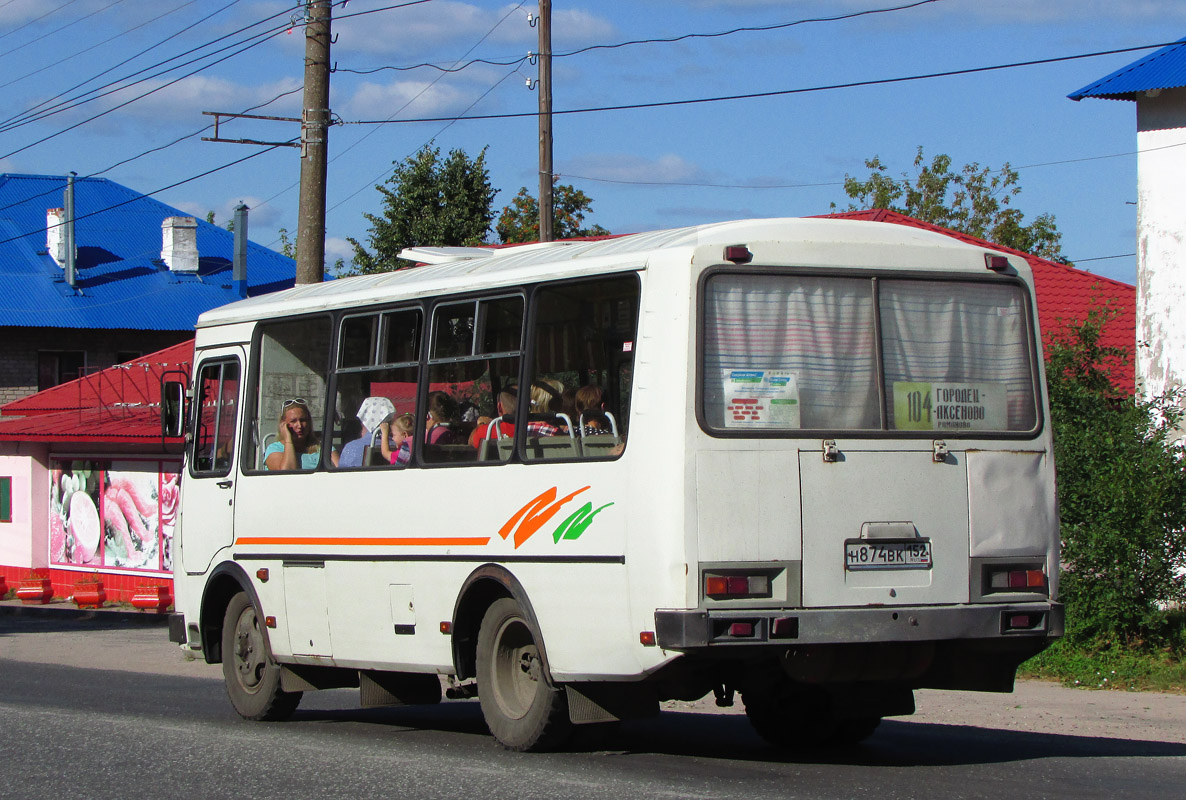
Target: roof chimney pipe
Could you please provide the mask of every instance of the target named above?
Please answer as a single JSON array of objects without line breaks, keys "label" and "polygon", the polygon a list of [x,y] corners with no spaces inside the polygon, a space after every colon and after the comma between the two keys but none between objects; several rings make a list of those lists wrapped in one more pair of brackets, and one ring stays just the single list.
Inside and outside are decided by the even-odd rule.
[{"label": "roof chimney pipe", "polygon": [[74,180],[77,176],[76,172],[71,171],[66,178],[66,186],[64,200],[64,260],[65,281],[70,287],[74,288],[76,283],[76,269],[75,218]]},{"label": "roof chimney pipe", "polygon": [[248,234],[248,207],[242,202],[234,208],[234,247],[232,276],[234,289],[240,299],[247,297],[247,256]]},{"label": "roof chimney pipe", "polygon": [[197,223],[195,217],[181,216],[173,216],[165,219],[162,223],[162,245],[161,258],[171,271],[182,273],[197,273],[199,268],[199,255],[196,241]]}]

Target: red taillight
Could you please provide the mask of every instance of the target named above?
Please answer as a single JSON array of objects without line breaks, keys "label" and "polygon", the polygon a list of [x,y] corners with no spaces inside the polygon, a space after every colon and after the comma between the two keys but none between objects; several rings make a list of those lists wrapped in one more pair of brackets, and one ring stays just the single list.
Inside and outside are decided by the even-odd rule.
[{"label": "red taillight", "polygon": [[745,245],[734,245],[725,247],[724,254],[725,260],[738,264],[748,263],[754,258],[752,254]]},{"label": "red taillight", "polygon": [[763,574],[756,575],[705,575],[705,595],[712,597],[770,597],[770,576]]},{"label": "red taillight", "polygon": [[1042,569],[1012,569],[1007,567],[990,572],[989,589],[995,591],[1044,591],[1046,587],[1046,575]]},{"label": "red taillight", "polygon": [[645,646],[656,646],[656,634],[652,631],[642,631],[640,634],[640,643]]},{"label": "red taillight", "polygon": [[748,622],[736,622],[731,624],[728,630],[728,635],[734,637],[752,637],[754,630],[753,624]]},{"label": "red taillight", "polygon": [[265,616],[265,627],[272,629],[277,628],[277,621],[275,616]]},{"label": "red taillight", "polygon": [[993,271],[1000,272],[1006,271],[1009,267],[1008,257],[1001,255],[986,254],[985,257],[986,268]]},{"label": "red taillight", "polygon": [[255,574],[258,580],[265,583],[269,580],[269,568],[258,568]]},{"label": "red taillight", "polygon": [[452,626],[450,621],[441,621],[439,624],[439,628],[441,633],[446,635],[451,633]]}]

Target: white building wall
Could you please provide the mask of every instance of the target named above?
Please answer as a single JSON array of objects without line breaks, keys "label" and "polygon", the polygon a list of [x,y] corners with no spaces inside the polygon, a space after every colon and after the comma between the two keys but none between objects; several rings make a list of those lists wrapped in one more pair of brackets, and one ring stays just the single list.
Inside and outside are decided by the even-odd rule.
[{"label": "white building wall", "polygon": [[45,445],[9,442],[0,444],[0,475],[12,477],[12,523],[0,523],[0,565],[24,568],[42,568],[48,566],[48,504],[47,495],[49,480],[46,464],[47,458]]},{"label": "white building wall", "polygon": [[1156,97],[1137,98],[1138,159],[1137,338],[1137,378],[1140,390],[1145,397],[1153,397],[1186,385],[1186,89],[1162,90]]}]

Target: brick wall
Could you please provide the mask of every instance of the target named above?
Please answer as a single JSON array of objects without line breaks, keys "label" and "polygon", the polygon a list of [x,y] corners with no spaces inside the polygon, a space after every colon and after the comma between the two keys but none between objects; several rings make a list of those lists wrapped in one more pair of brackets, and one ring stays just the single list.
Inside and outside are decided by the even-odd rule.
[{"label": "brick wall", "polygon": [[0,405],[20,399],[37,391],[38,350],[84,351],[89,373],[116,364],[116,353],[132,351],[147,354],[193,337],[193,331],[142,331],[122,329],[110,330],[16,327],[0,327]]}]

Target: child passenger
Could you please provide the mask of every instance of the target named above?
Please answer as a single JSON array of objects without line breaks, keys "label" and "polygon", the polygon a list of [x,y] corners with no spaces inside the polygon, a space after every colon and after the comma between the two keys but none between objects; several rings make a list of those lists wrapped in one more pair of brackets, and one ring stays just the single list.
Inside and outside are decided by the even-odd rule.
[{"label": "child passenger", "polygon": [[406,466],[410,463],[414,429],[414,417],[409,412],[397,417],[389,423],[383,423],[380,427],[382,432],[381,449],[383,455],[391,465],[402,467]]}]

